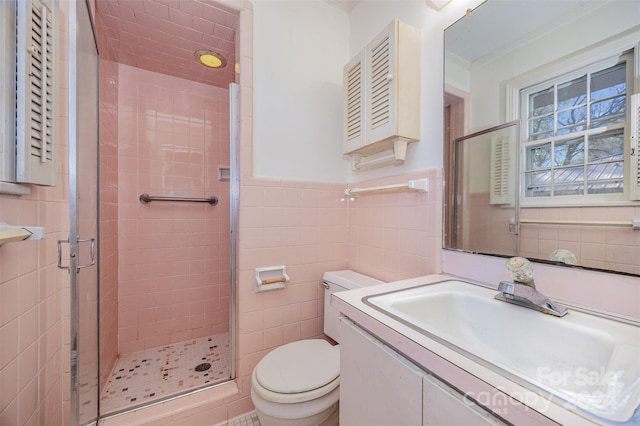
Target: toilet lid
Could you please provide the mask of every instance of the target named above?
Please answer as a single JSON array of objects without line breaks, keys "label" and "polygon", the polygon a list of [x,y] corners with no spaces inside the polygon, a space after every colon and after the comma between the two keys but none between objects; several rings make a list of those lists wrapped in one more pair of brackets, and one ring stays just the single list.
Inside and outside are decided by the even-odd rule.
[{"label": "toilet lid", "polygon": [[255,369],[255,377],[261,386],[273,392],[289,394],[307,392],[324,386],[339,377],[339,346],[333,346],[323,339],[309,339],[290,343],[277,348],[266,355],[258,364]]}]

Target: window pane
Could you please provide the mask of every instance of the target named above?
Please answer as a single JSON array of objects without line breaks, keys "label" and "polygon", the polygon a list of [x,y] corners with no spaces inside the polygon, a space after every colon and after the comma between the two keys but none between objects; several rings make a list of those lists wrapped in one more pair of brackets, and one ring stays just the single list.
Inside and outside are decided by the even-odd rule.
[{"label": "window pane", "polygon": [[609,160],[622,159],[624,154],[624,134],[622,130],[589,137],[589,153],[588,158],[590,163]]},{"label": "window pane", "polygon": [[563,142],[557,142],[554,148],[554,166],[563,166],[575,164],[584,164],[584,138],[579,138]]},{"label": "window pane", "polygon": [[536,171],[527,173],[528,179],[527,181],[529,186],[547,186],[551,184],[551,170],[546,170],[544,171]]},{"label": "window pane", "polygon": [[529,172],[525,173],[525,178],[527,183],[526,188],[526,195],[530,197],[546,197],[551,195],[550,176],[550,171]]},{"label": "window pane", "polygon": [[626,62],[623,62],[612,67],[593,74],[591,78],[591,83],[590,87],[591,93],[591,101],[595,101],[617,95],[626,93]]},{"label": "window pane", "polygon": [[564,109],[586,104],[587,100],[587,78],[586,75],[558,86],[558,109]]},{"label": "window pane", "polygon": [[529,111],[530,117],[535,117],[553,112],[554,108],[554,93],[553,86],[546,89],[533,94],[529,96]]},{"label": "window pane", "polygon": [[[590,109],[592,123],[591,124],[592,128],[601,126],[601,125],[624,122],[626,118],[626,95],[616,97],[607,99],[603,101],[592,103]],[[602,118],[608,118],[603,120]]]},{"label": "window pane", "polygon": [[526,196],[529,197],[550,197],[551,195],[551,188],[547,186],[542,186],[538,187],[530,186],[532,187],[527,187]]},{"label": "window pane", "polygon": [[551,143],[529,148],[528,147],[526,156],[528,169],[534,169],[551,168]]},{"label": "window pane", "polygon": [[582,165],[578,167],[567,167],[555,169],[554,178],[554,182],[558,184],[567,183],[577,183],[582,184],[584,180],[584,166]]},{"label": "window pane", "polygon": [[558,112],[557,117],[557,122],[558,134],[580,131],[584,130],[585,128],[587,117],[587,109],[585,105],[581,107],[575,108]]},{"label": "window pane", "polygon": [[525,173],[526,189],[526,196],[531,197],[546,197],[551,196],[551,187],[550,172],[548,169],[547,171],[527,172]]},{"label": "window pane", "polygon": [[583,195],[584,189],[582,184],[573,184],[569,185],[558,185],[554,187],[554,196],[578,195]]},{"label": "window pane", "polygon": [[594,164],[587,167],[587,180],[591,182],[596,181],[615,181],[623,179],[623,163],[622,158],[620,161],[603,163]]},{"label": "window pane", "polygon": [[587,190],[589,194],[598,194],[619,193],[623,193],[623,184],[622,180],[615,180],[617,181],[601,182],[589,182],[587,186]]},{"label": "window pane", "polygon": [[549,115],[550,116],[545,116],[536,118],[529,120],[529,128],[530,140],[537,140],[542,138],[549,137],[553,136],[553,124],[554,120],[553,116]]}]

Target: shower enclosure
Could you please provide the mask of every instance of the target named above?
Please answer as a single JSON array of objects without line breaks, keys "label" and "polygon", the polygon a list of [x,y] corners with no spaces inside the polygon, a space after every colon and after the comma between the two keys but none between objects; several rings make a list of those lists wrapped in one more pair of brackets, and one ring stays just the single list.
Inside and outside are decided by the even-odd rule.
[{"label": "shower enclosure", "polygon": [[[71,252],[78,250],[77,264],[71,264],[72,296],[72,424],[88,424],[103,416],[117,413],[235,379],[234,325],[235,241],[239,181],[237,173],[238,115],[238,85],[207,84],[202,74],[182,75],[129,62],[112,39],[113,14],[125,16],[127,7],[165,7],[162,2],[97,0],[93,24],[86,2],[72,2],[70,17],[70,63],[70,150],[71,235],[79,235],[79,241],[70,241]],[[226,8],[216,15],[228,26],[237,25],[238,12]],[[174,5],[202,4],[215,8],[215,3],[184,0]],[[235,46],[235,33],[226,35],[229,45]],[[219,203],[198,202],[216,196]],[[83,230],[93,222],[93,234]],[[130,16],[144,17],[144,10]],[[234,64],[233,54],[227,59]]]}]

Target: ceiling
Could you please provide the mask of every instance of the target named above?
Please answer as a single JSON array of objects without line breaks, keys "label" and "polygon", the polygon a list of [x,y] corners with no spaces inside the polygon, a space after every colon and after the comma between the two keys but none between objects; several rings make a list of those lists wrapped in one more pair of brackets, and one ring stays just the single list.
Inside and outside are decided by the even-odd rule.
[{"label": "ceiling", "polygon": [[348,12],[352,9],[358,4],[360,0],[324,0],[328,3],[332,5],[340,8]]},{"label": "ceiling", "polygon": [[[230,8],[219,5],[210,0],[96,0],[96,10],[102,26],[103,40],[102,47],[104,56],[119,63],[194,81],[225,88],[235,80],[236,44],[239,16],[238,12]],[[216,69],[206,67],[197,60],[194,53],[200,49],[208,49],[220,54],[226,59],[227,64],[224,68]]]},{"label": "ceiling", "polygon": [[593,7],[597,7],[603,4],[603,0],[540,0],[536,1],[487,1],[445,30],[445,49],[463,59],[472,62],[496,50],[541,30],[557,22],[578,16]]}]

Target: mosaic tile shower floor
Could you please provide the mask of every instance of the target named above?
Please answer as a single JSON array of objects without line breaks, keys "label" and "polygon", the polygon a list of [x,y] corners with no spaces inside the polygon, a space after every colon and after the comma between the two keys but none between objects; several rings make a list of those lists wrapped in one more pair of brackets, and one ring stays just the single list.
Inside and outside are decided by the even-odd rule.
[{"label": "mosaic tile shower floor", "polygon": [[107,384],[101,396],[101,413],[110,413],[142,405],[211,384],[223,381],[230,377],[230,358],[229,337],[227,333],[123,355],[119,358],[110,376]]}]

